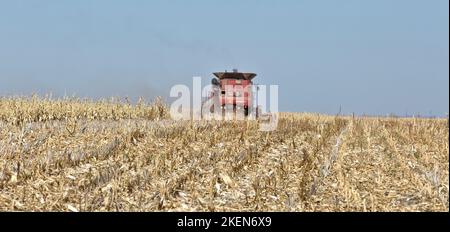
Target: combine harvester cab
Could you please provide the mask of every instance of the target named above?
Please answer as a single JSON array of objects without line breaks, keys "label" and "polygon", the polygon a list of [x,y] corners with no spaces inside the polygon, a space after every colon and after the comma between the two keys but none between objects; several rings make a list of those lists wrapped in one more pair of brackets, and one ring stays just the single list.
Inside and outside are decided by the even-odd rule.
[{"label": "combine harvester cab", "polygon": [[[239,72],[236,68],[232,72],[217,72],[213,73],[216,78],[212,78],[213,91],[208,95],[208,100],[214,99],[212,100],[221,107],[216,107],[212,106],[210,109],[210,113],[216,113],[221,114],[223,118],[231,119],[236,118],[238,114],[240,114],[245,117],[259,118],[261,115],[260,108],[255,102],[257,95],[257,88],[252,81],[258,74]],[[218,108],[222,112],[215,112]]]}]

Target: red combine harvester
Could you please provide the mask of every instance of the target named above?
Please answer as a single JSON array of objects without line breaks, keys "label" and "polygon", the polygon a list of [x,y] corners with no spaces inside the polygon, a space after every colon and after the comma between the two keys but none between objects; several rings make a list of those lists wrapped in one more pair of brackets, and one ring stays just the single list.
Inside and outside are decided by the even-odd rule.
[{"label": "red combine harvester", "polygon": [[[243,111],[245,116],[248,116],[253,113],[253,109],[256,109],[255,115],[257,119],[259,115],[258,108],[260,107],[253,107],[253,90],[253,84],[252,80],[258,75],[254,73],[246,73],[240,72],[236,69],[234,69],[233,72],[219,72],[213,73],[217,78],[212,79],[213,90],[210,94],[208,98],[210,99],[214,98],[216,104],[219,104],[222,111],[222,115],[225,115],[226,112],[234,112],[235,115],[237,111]],[[210,110],[211,113],[214,113],[214,106],[212,106]]]}]

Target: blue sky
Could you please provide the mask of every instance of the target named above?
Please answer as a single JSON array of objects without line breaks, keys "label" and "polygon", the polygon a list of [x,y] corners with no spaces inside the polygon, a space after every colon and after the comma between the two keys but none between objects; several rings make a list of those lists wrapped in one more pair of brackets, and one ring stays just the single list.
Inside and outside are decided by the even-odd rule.
[{"label": "blue sky", "polygon": [[193,76],[202,76],[208,84],[212,72],[235,68],[258,73],[257,82],[261,84],[279,84],[279,110],[336,113],[341,106],[344,113],[371,114],[429,114],[441,116],[448,112],[449,98],[449,0],[350,0],[240,1],[194,0],[190,1],[46,0],[1,0],[0,5],[0,96],[51,92],[56,95],[75,94],[80,97],[137,96],[152,97],[156,95],[168,96],[171,86],[178,84],[190,84]]}]

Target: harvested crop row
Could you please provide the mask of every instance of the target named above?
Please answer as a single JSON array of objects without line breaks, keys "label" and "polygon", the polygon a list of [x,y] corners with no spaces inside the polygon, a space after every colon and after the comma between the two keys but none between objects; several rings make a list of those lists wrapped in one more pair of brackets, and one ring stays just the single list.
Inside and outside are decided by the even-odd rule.
[{"label": "harvested crop row", "polygon": [[[0,99],[0,210],[7,211],[268,211],[448,211],[448,121],[441,119],[359,118],[310,114],[281,113],[277,131],[261,132],[257,121],[173,121],[169,119],[164,104],[133,106],[126,103],[84,102],[68,100]],[[95,111],[102,117],[84,117]]]}]

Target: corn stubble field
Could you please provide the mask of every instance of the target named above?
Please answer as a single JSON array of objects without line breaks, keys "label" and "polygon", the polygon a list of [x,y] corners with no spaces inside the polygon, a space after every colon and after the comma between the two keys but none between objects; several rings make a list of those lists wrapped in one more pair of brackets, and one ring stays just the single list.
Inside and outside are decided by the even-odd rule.
[{"label": "corn stubble field", "polygon": [[297,113],[281,113],[278,129],[272,132],[259,132],[257,121],[170,121],[167,106],[158,100],[150,103],[140,102],[134,105],[116,100],[98,102],[72,99],[52,100],[35,98],[0,98],[0,211],[449,211],[449,170],[448,119],[392,118],[369,118]]}]

